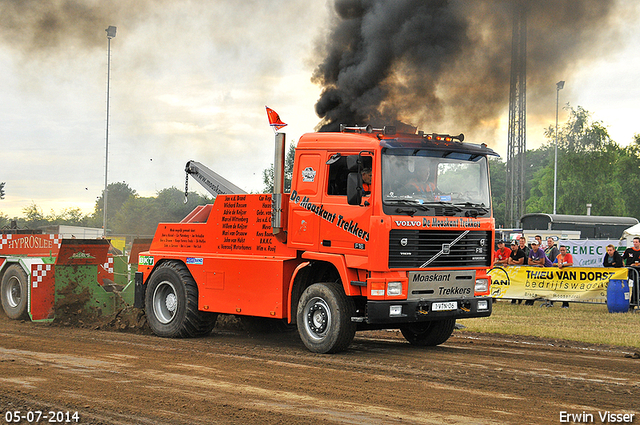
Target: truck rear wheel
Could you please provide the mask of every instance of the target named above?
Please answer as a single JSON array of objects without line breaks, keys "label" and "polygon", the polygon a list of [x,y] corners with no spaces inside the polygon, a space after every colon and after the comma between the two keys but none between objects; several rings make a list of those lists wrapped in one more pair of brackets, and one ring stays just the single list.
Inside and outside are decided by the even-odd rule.
[{"label": "truck rear wheel", "polygon": [[9,318],[18,320],[28,318],[28,278],[27,274],[19,264],[13,264],[7,268],[2,279],[0,290],[2,306],[6,314]]},{"label": "truck rear wheel", "polygon": [[299,301],[297,312],[297,325],[299,334],[304,344],[310,351],[318,353],[334,353],[345,350],[353,340],[356,330],[356,324],[351,321],[355,308],[352,300],[346,296],[342,288],[338,284],[330,283],[317,283],[310,286],[303,292]]},{"label": "truck rear wheel", "polygon": [[400,330],[407,341],[413,345],[420,346],[435,346],[446,342],[454,330],[456,319],[447,319],[442,320],[414,323],[401,327]]},{"label": "truck rear wheel", "polygon": [[167,262],[159,266],[152,274],[147,284],[145,299],[145,310],[148,323],[155,334],[162,337],[189,337],[204,336],[210,333],[215,325],[218,314],[198,311],[198,295],[197,284],[184,264],[177,262]]}]

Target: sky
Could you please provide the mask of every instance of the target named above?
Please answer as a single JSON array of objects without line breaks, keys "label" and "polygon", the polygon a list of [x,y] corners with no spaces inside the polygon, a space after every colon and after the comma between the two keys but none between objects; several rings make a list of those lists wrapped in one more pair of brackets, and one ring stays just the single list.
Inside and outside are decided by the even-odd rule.
[{"label": "sky", "polygon": [[[86,0],[21,1],[0,0],[0,182],[5,182],[5,198],[0,201],[0,213],[11,218],[23,215],[23,209],[35,204],[45,215],[75,208],[91,214],[104,188],[105,166],[107,63],[106,27],[117,26],[117,35],[111,42],[110,116],[108,135],[108,182],[125,182],[141,196],[155,196],[157,191],[174,186],[184,190],[186,161],[197,160],[247,191],[262,191],[262,171],[273,162],[274,136],[266,118],[265,105],[275,109],[288,126],[283,129],[290,144],[321,123],[314,109],[323,90],[314,74],[327,51],[322,48],[336,20],[332,2],[321,0],[226,1],[140,0],[132,7],[129,2]],[[544,85],[534,78],[528,81],[527,149],[536,148],[545,142],[543,129],[555,124],[556,92],[555,81],[567,81],[559,96],[560,105],[582,106],[606,125],[613,140],[625,147],[640,130],[640,59],[638,53],[640,34],[639,6],[635,0],[612,0],[615,10],[608,20],[595,21],[590,41],[555,72],[547,72]],[[506,158],[509,79],[499,91],[498,109],[488,131],[462,127],[451,118],[439,121],[410,122],[426,132],[465,133],[469,142],[486,143]],[[192,178],[188,189],[207,194]],[[567,119],[567,111],[559,110],[560,126]]]}]

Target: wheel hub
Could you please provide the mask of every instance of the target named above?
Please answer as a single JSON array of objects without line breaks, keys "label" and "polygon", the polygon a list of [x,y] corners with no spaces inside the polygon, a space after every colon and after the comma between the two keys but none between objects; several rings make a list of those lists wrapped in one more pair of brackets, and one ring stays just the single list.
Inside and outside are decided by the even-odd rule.
[{"label": "wheel hub", "polygon": [[7,300],[10,306],[13,308],[17,307],[21,301],[21,291],[20,282],[16,279],[12,277],[7,293]]},{"label": "wheel hub", "polygon": [[168,281],[164,281],[156,287],[153,297],[153,308],[154,314],[158,321],[163,324],[167,324],[173,320],[177,312],[179,301],[175,288],[172,283]]},{"label": "wheel hub", "polygon": [[177,298],[175,294],[173,293],[169,293],[171,294],[168,294],[165,300],[165,303],[168,310],[169,311],[173,313],[176,310],[177,306]]},{"label": "wheel hub", "polygon": [[327,312],[323,305],[319,304],[314,304],[309,310],[307,317],[309,327],[313,332],[318,333],[322,333],[327,330],[328,319],[327,321],[328,316]]}]

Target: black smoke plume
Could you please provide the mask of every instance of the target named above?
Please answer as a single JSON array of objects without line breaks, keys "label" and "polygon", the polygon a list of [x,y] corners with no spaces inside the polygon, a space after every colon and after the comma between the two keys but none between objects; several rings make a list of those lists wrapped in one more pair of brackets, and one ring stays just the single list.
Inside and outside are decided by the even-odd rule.
[{"label": "black smoke plume", "polygon": [[510,82],[511,36],[514,7],[525,7],[527,11],[528,43],[527,69],[529,113],[549,111],[555,95],[555,83],[561,79],[568,79],[572,71],[603,53],[603,49],[614,50],[617,44],[614,21],[616,17],[613,0],[535,0],[527,1],[505,0],[335,0],[330,31],[318,48],[322,59],[313,76],[313,81],[323,88],[315,109],[321,121],[316,128],[321,131],[336,131],[340,124],[377,125],[404,122],[428,131],[458,132],[469,131],[479,136],[491,137],[499,125],[500,117],[506,114]]}]

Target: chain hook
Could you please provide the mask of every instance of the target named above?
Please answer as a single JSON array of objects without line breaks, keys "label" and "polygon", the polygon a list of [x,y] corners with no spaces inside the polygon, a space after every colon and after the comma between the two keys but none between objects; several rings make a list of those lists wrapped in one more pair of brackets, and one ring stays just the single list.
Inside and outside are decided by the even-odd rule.
[{"label": "chain hook", "polygon": [[188,177],[189,175],[187,171],[185,174],[185,194],[184,203],[185,205],[188,201]]}]

